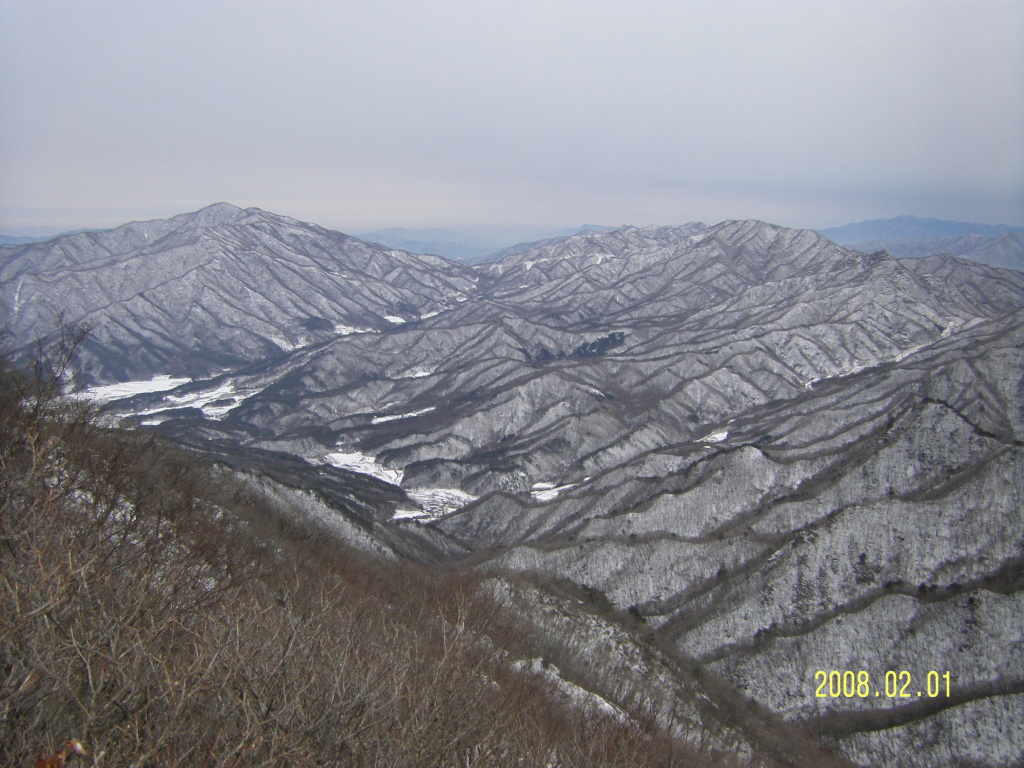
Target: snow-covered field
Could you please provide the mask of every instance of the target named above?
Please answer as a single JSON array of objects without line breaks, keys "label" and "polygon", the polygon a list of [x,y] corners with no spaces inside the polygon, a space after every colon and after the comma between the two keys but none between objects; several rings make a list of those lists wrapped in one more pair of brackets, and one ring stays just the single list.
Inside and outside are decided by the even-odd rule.
[{"label": "snow-covered field", "polygon": [[324,455],[323,460],[336,467],[372,476],[394,485],[400,485],[404,477],[404,470],[390,469],[376,462],[373,457],[356,452],[334,452]]},{"label": "snow-covered field", "polygon": [[[220,419],[257,390],[239,390],[234,381],[226,381],[219,384],[191,392],[165,395],[161,403],[144,409],[131,411],[133,416],[148,417],[163,411],[182,408],[198,408],[209,418]],[[165,392],[193,382],[190,378],[174,378],[164,375],[148,380],[127,382],[90,388],[80,391],[77,395],[99,404],[109,404],[142,394]],[[151,418],[141,422],[150,425],[160,423],[161,418]]]},{"label": "snow-covered field", "polygon": [[80,396],[98,404],[103,404],[130,397],[140,394],[169,390],[190,382],[190,378],[173,378],[167,375],[160,375],[149,380],[133,381],[88,388],[77,393]]},{"label": "snow-covered field", "polygon": [[403,517],[415,517],[421,519],[433,519],[457,510],[478,498],[458,489],[442,488],[434,488],[432,489],[419,489],[407,491],[407,495],[418,505],[419,509],[414,512],[403,510],[396,511],[395,518],[398,519],[401,512]]},{"label": "snow-covered field", "polygon": [[373,332],[374,329],[358,328],[341,324],[335,324],[334,329],[335,333],[342,335],[349,335]]},{"label": "snow-covered field", "polygon": [[[201,409],[207,417],[220,418],[252,393],[243,393],[237,392],[234,382],[228,381],[212,389],[180,395],[169,395],[166,399],[170,407],[178,408],[191,407]],[[219,401],[228,401],[217,405],[213,405]]]}]

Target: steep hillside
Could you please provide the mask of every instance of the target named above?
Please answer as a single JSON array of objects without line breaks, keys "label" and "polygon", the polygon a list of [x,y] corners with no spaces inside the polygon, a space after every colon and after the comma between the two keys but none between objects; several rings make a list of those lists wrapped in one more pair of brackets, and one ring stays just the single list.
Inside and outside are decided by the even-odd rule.
[{"label": "steep hillside", "polygon": [[[982,765],[1008,765],[1019,759],[1024,683],[1021,589],[1024,560],[1024,432],[1022,385],[1024,316],[1019,313],[975,327],[896,363],[816,383],[793,403],[775,402],[747,409],[701,439],[665,445],[571,487],[543,505],[533,499],[490,497],[438,523],[472,550],[487,547],[489,567],[557,574],[607,594],[614,604],[642,616],[680,649],[773,709],[811,725],[865,764],[934,765],[967,757]],[[873,682],[868,698],[815,698],[817,670],[868,671]],[[908,671],[914,678],[913,704],[883,696],[883,678],[887,670]],[[930,670],[951,673],[950,697],[918,700]]]},{"label": "steep hillside", "polygon": [[[140,434],[105,429],[92,406],[62,396],[58,378],[68,359],[60,356],[39,378],[26,378],[0,364],[0,674],[0,762],[28,766],[74,738],[83,763],[142,766],[367,766],[596,766],[811,766],[810,762],[737,757],[757,753],[742,730],[714,718],[692,681],[673,679],[671,668],[648,661],[629,638],[602,637],[585,610],[548,598],[542,611],[528,586],[451,572],[426,571],[400,559],[369,556],[341,544],[328,520],[318,519],[259,476],[197,461],[193,455]],[[658,678],[684,710],[704,709],[702,722],[662,726],[638,703],[637,680],[616,680],[615,691],[595,678],[580,657],[581,646],[599,641],[632,657],[629,669]],[[540,620],[562,624],[561,643],[547,642]],[[850,764],[822,753],[828,765],[847,768]],[[769,716],[752,717],[767,731]]]}]

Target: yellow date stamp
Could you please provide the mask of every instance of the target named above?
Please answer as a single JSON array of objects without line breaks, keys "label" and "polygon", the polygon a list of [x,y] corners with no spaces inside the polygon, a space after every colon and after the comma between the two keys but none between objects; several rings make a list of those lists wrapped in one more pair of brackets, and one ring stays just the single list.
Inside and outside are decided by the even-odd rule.
[{"label": "yellow date stamp", "polygon": [[928,671],[923,685],[919,681],[915,687],[913,675],[907,671],[887,671],[881,679],[873,678],[868,671],[819,671],[814,674],[815,681],[820,681],[817,686],[815,696],[819,698],[866,698],[881,697],[902,699],[927,697],[932,698],[949,697],[951,689],[951,672]]}]

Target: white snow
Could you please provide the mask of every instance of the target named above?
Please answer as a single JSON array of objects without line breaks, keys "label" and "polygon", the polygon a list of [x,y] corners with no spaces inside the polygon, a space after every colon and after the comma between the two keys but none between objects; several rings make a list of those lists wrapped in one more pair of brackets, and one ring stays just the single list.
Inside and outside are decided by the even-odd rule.
[{"label": "white snow", "polygon": [[[181,394],[168,394],[163,396],[162,402],[143,410],[133,410],[132,414],[139,417],[151,416],[165,410],[189,407],[201,409],[207,418],[221,418],[257,390],[237,392],[235,382],[227,381],[212,388]],[[78,394],[83,397],[101,404],[128,398],[138,394],[164,392],[195,381],[188,378],[173,378],[164,374],[147,381],[137,381],[91,388],[84,390]],[[164,420],[149,418],[140,423],[147,425],[157,424]],[[212,404],[221,400],[229,401],[216,405]]]},{"label": "white snow", "polygon": [[399,324],[407,322],[404,318],[398,316],[388,315],[384,315],[385,319],[394,324]]},{"label": "white snow", "polygon": [[623,710],[599,695],[582,687],[563,677],[559,668],[555,664],[545,663],[542,659],[535,658],[528,660],[521,660],[512,663],[513,668],[525,670],[535,675],[545,678],[555,685],[577,707],[594,709],[612,717],[622,723],[629,722],[629,717]]},{"label": "white snow", "polygon": [[404,477],[404,471],[387,468],[377,462],[373,457],[360,453],[332,452],[324,456],[323,460],[336,467],[346,469],[355,472],[372,476],[394,485],[400,485]]},{"label": "white snow", "polygon": [[900,362],[909,356],[929,345],[918,345],[907,350],[897,355],[894,359],[895,362]]},{"label": "white snow", "polygon": [[378,416],[373,416],[370,423],[374,425],[386,422],[403,419],[415,417],[429,412],[435,410],[435,406],[431,406],[417,411],[399,414]]},{"label": "white snow", "polygon": [[409,490],[407,496],[418,505],[416,509],[397,508],[391,520],[411,519],[420,522],[429,522],[457,510],[478,498],[458,489],[443,488]]},{"label": "white snow", "polygon": [[335,324],[334,329],[335,333],[342,335],[348,335],[373,332],[372,329],[360,328],[353,327],[340,324]]},{"label": "white snow", "polygon": [[[176,408],[191,407],[203,410],[204,415],[215,418],[221,417],[240,403],[247,395],[236,394],[234,382],[227,381],[213,389],[179,395],[167,396],[166,401],[172,405],[166,406]],[[215,401],[230,399],[230,403],[213,406]]]},{"label": "white snow", "polygon": [[408,519],[417,520],[432,519],[429,515],[421,509],[415,509],[397,508],[391,519],[394,520],[399,520]]},{"label": "white snow", "polygon": [[154,426],[158,425],[171,418],[173,418],[169,416],[156,416],[149,418],[140,420],[139,424],[146,426]]},{"label": "white snow", "polygon": [[699,440],[703,442],[710,442],[714,443],[721,442],[727,439],[729,432],[726,430],[718,430],[707,435]]},{"label": "white snow", "polygon": [[531,485],[531,495],[534,500],[545,502],[553,500],[559,496],[563,491],[576,487],[576,483],[567,484],[559,486],[553,483],[547,482],[538,482]]},{"label": "white snow", "polygon": [[23,278],[19,278],[16,284],[15,293],[13,300],[13,310],[10,315],[13,317],[17,317],[21,308],[21,301],[20,296],[23,282]]},{"label": "white snow", "polygon": [[458,489],[442,488],[409,490],[407,494],[420,508],[418,517],[436,518],[450,513],[477,499],[477,497],[464,492]]},{"label": "white snow", "polygon": [[291,351],[296,349],[300,346],[294,343],[293,343],[281,336],[270,336],[270,340],[281,349],[287,351]]},{"label": "white snow", "polygon": [[[167,395],[159,405],[140,411],[135,411],[134,416],[150,416],[166,410],[191,407],[202,410],[205,417],[217,419],[221,418],[247,398],[256,393],[256,389],[245,391],[237,391],[234,381],[226,381],[215,387],[208,389],[176,395]],[[140,423],[147,424],[158,423],[151,418]],[[214,405],[218,401],[227,401]]]},{"label": "white snow", "polygon": [[79,396],[99,404],[110,402],[140,394],[169,390],[191,381],[191,378],[173,378],[168,375],[161,375],[145,381],[133,381],[88,388],[78,393]]}]

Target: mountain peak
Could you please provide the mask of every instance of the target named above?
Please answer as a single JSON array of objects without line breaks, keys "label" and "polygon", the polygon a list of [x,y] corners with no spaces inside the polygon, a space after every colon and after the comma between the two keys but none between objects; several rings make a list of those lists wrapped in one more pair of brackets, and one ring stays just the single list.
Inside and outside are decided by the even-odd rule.
[{"label": "mountain peak", "polygon": [[183,214],[173,219],[190,219],[193,224],[198,227],[207,227],[233,223],[246,216],[256,213],[260,209],[243,209],[226,202],[217,202],[192,213]]}]

